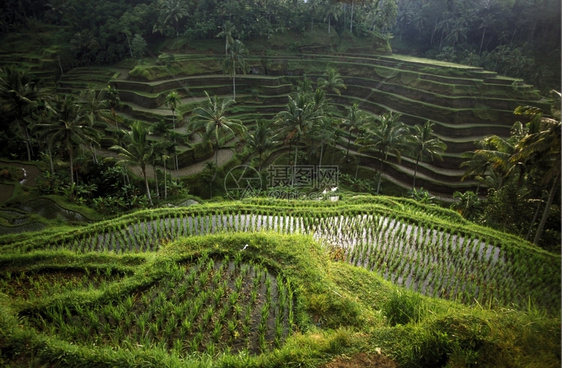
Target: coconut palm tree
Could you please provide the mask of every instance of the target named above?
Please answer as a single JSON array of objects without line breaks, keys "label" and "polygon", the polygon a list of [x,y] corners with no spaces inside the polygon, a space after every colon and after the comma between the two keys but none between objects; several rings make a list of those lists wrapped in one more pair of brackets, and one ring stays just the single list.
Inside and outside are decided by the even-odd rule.
[{"label": "coconut palm tree", "polygon": [[222,27],[222,30],[216,36],[217,38],[221,37],[225,37],[225,56],[228,56],[228,50],[230,46],[234,43],[234,40],[233,35],[236,29],[235,25],[230,21],[227,20]]},{"label": "coconut palm tree", "polygon": [[246,62],[244,57],[248,55],[248,51],[244,45],[240,40],[235,40],[229,47],[229,52],[225,58],[223,62],[223,70],[231,76],[233,85],[233,100],[237,99],[236,98],[236,74],[239,69],[244,74],[246,74]]},{"label": "coconut palm tree", "polygon": [[426,121],[425,125],[415,125],[411,134],[407,138],[408,143],[410,144],[410,148],[416,160],[413,178],[412,190],[415,189],[415,184],[419,161],[428,158],[432,160],[436,159],[442,159],[442,155],[446,149],[446,144],[438,138],[434,136],[432,126],[433,128],[434,123],[430,121]]},{"label": "coconut palm tree", "polygon": [[187,3],[182,0],[158,0],[158,6],[159,10],[158,21],[154,26],[153,30],[158,31],[164,34],[168,26],[172,25],[177,39],[179,36],[179,24],[180,20],[189,15],[188,7]]},{"label": "coconut palm tree", "polygon": [[408,129],[400,120],[400,115],[390,112],[379,116],[373,120],[368,120],[364,126],[365,128],[364,134],[360,141],[363,145],[362,150],[377,150],[380,162],[376,193],[380,193],[380,188],[382,173],[384,165],[388,160],[388,155],[392,152],[400,163],[401,159],[401,151],[404,147]]},{"label": "coconut palm tree", "polygon": [[516,145],[516,151],[511,158],[512,163],[523,161],[530,161],[545,168],[541,183],[545,185],[550,185],[549,193],[541,219],[537,228],[533,242],[537,244],[540,239],[550,211],[554,197],[559,190],[561,170],[561,125],[559,111],[555,114],[554,118],[544,117],[540,109],[530,107],[529,106],[516,108],[515,114],[525,115],[532,118],[531,122],[528,124],[531,128],[529,133],[522,137]]},{"label": "coconut palm tree", "polygon": [[46,140],[52,153],[58,144],[65,150],[69,157],[70,171],[70,179],[71,185],[74,184],[74,151],[75,147],[83,144],[95,145],[99,144],[100,135],[89,123],[89,119],[86,112],[73,96],[67,95],[63,97],[57,95],[51,104],[52,109],[43,122],[37,125],[41,130],[41,134]]},{"label": "coconut palm tree", "polygon": [[313,94],[309,92],[300,91],[293,96],[289,96],[289,101],[286,106],[286,109],[279,112],[276,116],[275,121],[278,127],[278,132],[283,138],[285,143],[295,147],[295,154],[293,164],[296,167],[298,159],[298,151],[301,141],[311,130],[315,121],[321,118],[322,110],[318,103],[322,102],[322,94],[320,90],[316,90],[320,92]]},{"label": "coconut palm tree", "polygon": [[[165,103],[170,108],[172,112],[173,132],[175,133],[176,125],[175,114],[177,106],[181,99],[177,92],[173,91],[168,94],[166,98]],[[173,140],[174,148],[174,163],[176,172],[176,176],[179,169],[179,165],[177,153],[175,134]]]},{"label": "coconut palm tree", "polygon": [[258,153],[258,171],[261,171],[262,157],[263,153],[275,147],[274,134],[269,122],[263,119],[257,121],[255,129],[247,134],[247,138],[246,141],[249,148]]},{"label": "coconut palm tree", "polygon": [[[89,123],[90,127],[99,131],[103,131],[113,120],[110,110],[110,105],[108,99],[106,98],[107,90],[96,91],[92,88],[89,88],[80,94],[80,101]],[[96,164],[97,162],[97,156],[95,152],[95,148],[91,145],[90,149],[93,153],[93,159]]]},{"label": "coconut palm tree", "polygon": [[150,161],[152,150],[148,140],[148,129],[142,122],[136,121],[131,124],[131,129],[128,133],[128,138],[123,146],[117,145],[112,146],[111,149],[117,151],[120,157],[122,158],[120,162],[133,167],[139,166],[140,168],[144,179],[147,196],[151,205],[153,204],[147,177],[146,168]]},{"label": "coconut palm tree", "polygon": [[338,96],[341,95],[341,88],[345,89],[347,88],[343,81],[340,75],[335,68],[328,67],[322,77],[318,78],[317,82],[320,87],[327,90],[331,91],[337,94]]},{"label": "coconut palm tree", "polygon": [[203,104],[195,108],[192,113],[191,124],[192,131],[196,131],[203,130],[205,134],[212,142],[213,148],[215,152],[215,165],[218,165],[218,151],[220,147],[220,136],[226,133],[237,134],[243,133],[246,129],[244,125],[238,120],[227,117],[227,113],[229,109],[235,102],[231,99],[218,100],[217,96],[210,97],[206,91],[207,100]]},{"label": "coconut palm tree", "polygon": [[9,66],[0,71],[0,75],[5,74],[0,79],[0,111],[9,117],[15,123],[21,137],[26,144],[27,158],[30,161],[33,155],[33,151],[29,129],[29,124],[26,120],[26,117],[30,116],[33,110],[37,105],[39,100],[44,96],[46,92],[38,88],[37,84],[33,81],[27,72],[13,67]]},{"label": "coconut palm tree", "polygon": [[342,13],[342,6],[337,1],[331,0],[324,0],[320,11],[322,12],[323,18],[324,21],[328,21],[328,33],[331,34],[331,24],[332,18],[334,21],[338,21],[339,17]]},{"label": "coconut palm tree", "polygon": [[353,134],[357,134],[362,126],[366,120],[367,116],[364,111],[360,110],[357,103],[354,103],[350,108],[349,106],[347,115],[343,121],[343,125],[348,132],[348,140],[346,148],[346,153],[345,158],[347,159],[349,155],[349,152]]}]

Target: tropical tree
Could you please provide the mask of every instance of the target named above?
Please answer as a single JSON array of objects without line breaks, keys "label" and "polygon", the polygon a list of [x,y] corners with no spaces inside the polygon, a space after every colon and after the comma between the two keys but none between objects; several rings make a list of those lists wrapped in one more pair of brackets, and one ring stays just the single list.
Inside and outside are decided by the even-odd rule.
[{"label": "tropical tree", "polygon": [[346,148],[346,153],[345,158],[347,159],[349,155],[350,146],[353,138],[353,134],[357,134],[367,118],[367,116],[364,111],[360,110],[357,103],[354,103],[348,110],[347,116],[343,119],[343,125],[348,132],[348,136]]},{"label": "tropical tree", "polygon": [[442,159],[442,155],[446,149],[446,144],[438,138],[434,136],[432,126],[433,128],[434,123],[428,120],[424,125],[415,125],[412,130],[412,133],[407,136],[407,140],[410,145],[411,152],[414,154],[415,160],[415,166],[413,178],[412,189],[415,189],[415,184],[419,161],[428,158],[432,160],[436,159]]},{"label": "tropical tree", "polygon": [[59,144],[65,150],[69,157],[70,173],[70,183],[72,187],[74,183],[74,148],[82,144],[98,144],[100,137],[99,133],[89,124],[89,119],[86,112],[73,96],[67,95],[63,97],[57,95],[51,104],[52,109],[43,122],[37,125],[41,130],[41,135],[45,138],[52,153]]},{"label": "tropical tree", "polygon": [[198,131],[202,130],[205,134],[212,142],[213,148],[215,152],[215,165],[218,165],[218,151],[220,147],[220,140],[222,135],[231,133],[235,135],[243,133],[246,129],[244,125],[239,120],[230,118],[227,115],[228,109],[236,102],[231,99],[218,100],[217,96],[210,97],[206,91],[207,100],[201,105],[196,107],[192,112],[191,125],[192,131]]},{"label": "tropical tree", "polygon": [[[176,124],[176,120],[175,115],[177,106],[181,99],[177,92],[173,91],[168,94],[166,98],[165,103],[170,108],[172,112],[173,131],[175,134]],[[174,153],[174,165],[176,172],[176,176],[179,169],[179,165],[177,153],[176,140],[175,135],[173,135]]]},{"label": "tropical tree", "polygon": [[469,151],[461,154],[461,156],[464,160],[460,165],[460,167],[465,169],[465,172],[461,178],[461,181],[471,177],[475,179],[478,183],[475,193],[479,193],[481,183],[484,179],[489,170],[490,163],[483,156],[476,153],[476,151]]},{"label": "tropical tree", "polygon": [[380,162],[376,193],[380,193],[380,186],[384,164],[388,161],[388,155],[392,152],[400,163],[401,159],[401,152],[405,147],[405,140],[409,129],[399,120],[401,115],[390,112],[379,116],[372,120],[367,120],[364,126],[363,136],[360,141],[363,145],[362,150],[374,150],[378,152]]},{"label": "tropical tree", "polygon": [[299,87],[299,91],[294,95],[289,97],[289,101],[286,106],[286,109],[279,112],[276,116],[275,121],[278,128],[279,135],[283,137],[284,143],[295,147],[295,151],[293,165],[296,167],[298,159],[298,150],[302,140],[312,129],[316,121],[322,118],[323,110],[322,106],[325,95],[322,90],[318,89],[313,93],[308,92],[307,82],[305,82]]},{"label": "tropical tree", "polygon": [[481,202],[477,194],[471,191],[461,192],[457,191],[453,193],[453,198],[457,200],[450,207],[455,210],[468,220],[472,220],[476,219],[480,212],[481,208]]},{"label": "tropical tree", "polygon": [[445,37],[445,35],[449,33],[453,26],[454,20],[451,13],[447,11],[446,10],[443,14],[443,19],[442,19],[436,24],[435,31],[441,31],[441,34],[439,46],[439,50],[441,50],[442,46],[442,42]]},{"label": "tropical tree", "polygon": [[29,123],[27,118],[29,117],[41,98],[45,95],[45,91],[38,88],[37,84],[32,79],[26,71],[18,69],[15,67],[9,66],[0,71],[0,75],[4,73],[4,77],[0,77],[0,110],[10,119],[14,122],[21,137],[25,143],[28,162],[32,159],[33,153],[31,137],[29,129]]},{"label": "tropical tree", "polygon": [[467,36],[468,28],[466,24],[466,19],[459,17],[454,20],[446,37],[446,40],[452,42],[453,50],[456,45],[459,41],[465,40]]},{"label": "tropical tree", "polygon": [[[90,127],[102,133],[108,125],[113,121],[110,109],[110,105],[107,96],[107,90],[96,91],[94,88],[89,88],[82,92],[79,97],[82,108],[87,118],[88,123]],[[90,148],[93,153],[93,159],[96,164],[97,162],[97,157],[94,146],[92,144]]]},{"label": "tropical tree", "polygon": [[347,88],[343,81],[340,75],[335,68],[328,67],[322,77],[318,78],[317,84],[322,88],[334,92],[339,96],[341,94],[340,88],[346,89]]},{"label": "tropical tree", "polygon": [[244,74],[246,74],[246,62],[244,57],[248,55],[248,51],[240,40],[235,40],[230,46],[229,50],[230,52],[225,58],[223,62],[223,70],[230,75],[232,79],[233,89],[233,99],[235,102],[236,96],[236,84],[235,80],[237,71],[240,70]]},{"label": "tropical tree", "polygon": [[188,6],[186,2],[182,0],[158,0],[158,10],[159,8],[158,22],[154,26],[153,31],[156,32],[157,31],[165,34],[168,27],[173,27],[176,38],[179,38],[179,24],[180,20],[189,15]]},{"label": "tropical tree", "polygon": [[495,135],[486,137],[476,143],[480,148],[468,153],[462,155],[469,159],[460,165],[467,168],[465,173],[463,179],[469,176],[485,174],[485,176],[490,175],[489,170],[494,171],[494,176],[499,179],[497,189],[500,189],[511,174],[515,173],[515,168],[519,168],[519,178],[523,179],[522,171],[524,167],[521,162],[515,162],[510,158],[515,152],[515,146],[522,136],[523,130],[521,123],[516,123],[509,138],[505,138]]},{"label": "tropical tree", "polygon": [[328,22],[328,32],[330,35],[331,31],[332,19],[337,22],[342,12],[342,6],[337,1],[333,0],[324,0],[322,6],[320,10],[323,16],[323,20]]},{"label": "tropical tree", "polygon": [[130,47],[131,54],[138,60],[141,60],[144,54],[147,47],[147,43],[143,37],[139,34],[138,33],[134,35]]},{"label": "tropical tree", "polygon": [[139,167],[142,173],[145,185],[147,196],[151,205],[153,204],[148,181],[146,168],[150,161],[152,151],[151,146],[148,140],[148,134],[149,132],[146,126],[140,121],[136,121],[131,124],[131,129],[128,133],[127,140],[123,146],[117,145],[112,146],[111,149],[117,151],[119,156],[122,158],[120,162],[133,167]]},{"label": "tropical tree", "polygon": [[315,144],[311,144],[310,147],[316,152],[318,151],[318,147],[320,148],[318,166],[322,165],[325,148],[327,146],[335,147],[339,130],[339,124],[341,119],[328,112],[324,112],[316,121],[312,128],[311,135],[314,139]]},{"label": "tropical tree", "polygon": [[[516,145],[516,151],[511,158],[511,162],[530,161],[544,168],[542,172],[542,178],[540,182],[545,185],[550,185],[549,193],[541,219],[537,228],[533,242],[537,244],[542,234],[555,196],[560,183],[561,167],[561,125],[559,111],[555,118],[544,117],[540,109],[527,106],[516,109],[515,113],[531,117],[529,133],[524,136]],[[560,95],[558,92],[558,104],[560,101]]]},{"label": "tropical tree", "polygon": [[258,171],[262,170],[261,169],[262,159],[263,153],[269,150],[274,148],[276,144],[273,131],[270,126],[270,122],[263,119],[257,121],[255,129],[247,134],[246,142],[249,148],[258,153]]},{"label": "tropical tree", "polygon": [[229,48],[234,42],[234,40],[233,35],[236,29],[235,25],[230,21],[227,20],[222,27],[222,30],[216,36],[217,38],[221,37],[225,37],[225,56],[228,56],[228,52]]}]

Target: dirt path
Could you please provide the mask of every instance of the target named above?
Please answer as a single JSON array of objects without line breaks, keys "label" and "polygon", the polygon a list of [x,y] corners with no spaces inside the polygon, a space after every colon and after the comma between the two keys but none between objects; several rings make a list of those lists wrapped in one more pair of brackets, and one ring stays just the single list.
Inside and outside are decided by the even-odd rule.
[{"label": "dirt path", "polygon": [[[213,153],[213,156],[207,159],[189,166],[181,168],[178,170],[177,174],[180,178],[194,175],[204,171],[208,162],[215,163],[215,156]],[[221,167],[230,161],[234,156],[234,151],[231,149],[219,149],[218,154],[218,166]],[[109,157],[113,157],[118,159],[116,153],[108,151],[98,152],[98,156]],[[131,171],[137,176],[142,177],[142,173],[139,166],[131,167]],[[147,176],[150,178],[154,178],[154,172],[153,168],[150,164],[147,168]],[[176,176],[175,170],[166,170],[174,179]],[[157,169],[163,169],[159,165]]]}]

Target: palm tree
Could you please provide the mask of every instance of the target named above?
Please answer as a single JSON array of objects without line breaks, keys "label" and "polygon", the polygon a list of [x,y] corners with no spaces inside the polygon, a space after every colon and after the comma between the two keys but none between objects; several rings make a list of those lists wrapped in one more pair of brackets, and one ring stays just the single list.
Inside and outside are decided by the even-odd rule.
[{"label": "palm tree", "polygon": [[461,17],[454,19],[451,27],[449,32],[446,38],[447,41],[451,41],[453,45],[453,50],[457,43],[462,40],[466,39],[468,28],[466,24],[466,20]]},{"label": "palm tree", "polygon": [[193,131],[203,130],[206,136],[212,140],[213,148],[215,152],[215,165],[218,165],[218,151],[220,147],[220,136],[225,133],[240,134],[246,130],[245,126],[238,120],[229,118],[226,115],[231,105],[235,103],[233,99],[224,99],[220,103],[216,96],[210,97],[206,91],[207,100],[202,105],[195,108],[192,113],[191,126]]},{"label": "palm tree", "polygon": [[480,209],[480,200],[477,194],[471,191],[467,191],[463,193],[456,191],[453,194],[453,198],[457,200],[456,202],[451,205],[451,208],[462,214],[460,215],[469,220],[474,220],[479,213]]},{"label": "palm tree", "polygon": [[0,110],[9,117],[16,124],[20,134],[26,146],[28,162],[32,160],[33,152],[28,123],[25,118],[30,116],[33,110],[37,105],[39,100],[45,95],[45,91],[39,89],[26,71],[20,70],[15,67],[8,67],[0,70],[0,74],[4,73],[5,77],[0,77]]},{"label": "palm tree", "polygon": [[243,74],[246,74],[246,62],[244,57],[248,55],[248,51],[240,40],[236,40],[231,44],[229,49],[230,53],[226,56],[223,62],[223,70],[227,73],[232,77],[233,89],[233,101],[236,97],[236,85],[235,80],[237,71],[241,70]]},{"label": "palm tree", "polygon": [[[175,133],[176,126],[175,121],[175,114],[176,108],[181,99],[177,92],[173,91],[168,94],[166,98],[165,103],[170,108],[172,112],[173,132]],[[179,169],[179,165],[177,153],[175,134],[173,141],[174,147],[174,163],[176,172],[176,176]]]},{"label": "palm tree", "polygon": [[438,138],[433,135],[433,128],[434,123],[428,120],[424,125],[414,125],[412,134],[408,135],[407,140],[411,146],[411,149],[415,156],[416,161],[415,164],[415,168],[413,178],[412,190],[415,189],[415,184],[419,161],[428,158],[432,160],[436,159],[442,159],[442,155],[446,148],[446,144]]},{"label": "palm tree", "polygon": [[318,143],[316,144],[311,144],[310,146],[316,153],[318,146],[320,147],[319,158],[318,166],[322,166],[324,151],[326,145],[334,147],[337,140],[337,136],[339,129],[338,124],[339,126],[340,119],[336,118],[331,114],[324,114],[316,120],[316,124],[314,124],[312,129],[311,134]]},{"label": "palm tree", "polygon": [[286,110],[281,111],[276,115],[275,122],[279,126],[278,133],[284,137],[284,144],[295,145],[295,155],[293,164],[296,168],[298,156],[298,151],[301,140],[312,128],[315,121],[321,118],[322,109],[318,104],[322,102],[322,90],[317,90],[318,93],[313,94],[309,92],[300,91],[293,96],[289,96],[289,101],[286,106]]},{"label": "palm tree", "polygon": [[347,159],[349,155],[349,152],[352,139],[354,133],[357,134],[357,133],[364,123],[367,117],[364,111],[360,110],[357,103],[355,103],[348,109],[348,113],[346,117],[343,121],[343,124],[349,134],[348,139],[345,158]]},{"label": "palm tree", "polygon": [[541,163],[546,169],[541,181],[545,185],[550,183],[550,187],[548,196],[544,211],[536,231],[533,242],[537,244],[540,239],[546,223],[553,200],[560,182],[561,168],[561,125],[559,113],[553,118],[544,117],[539,109],[528,107],[519,107],[514,113],[528,116],[532,118],[529,124],[532,128],[529,134],[525,135],[516,145],[516,151],[511,158],[512,162],[526,161],[530,160],[536,164]]},{"label": "palm tree", "polygon": [[401,151],[404,147],[405,139],[407,135],[408,129],[403,123],[399,121],[401,115],[390,112],[382,115],[373,120],[366,122],[364,135],[360,141],[364,145],[363,150],[369,149],[378,151],[380,162],[376,193],[379,194],[383,168],[388,159],[389,153],[394,153],[400,163],[401,159]]},{"label": "palm tree", "polygon": [[[492,135],[483,139],[476,144],[482,147],[474,151],[463,154],[464,157],[469,159],[461,164],[460,167],[467,167],[466,171],[461,180],[463,180],[467,177],[472,176],[479,176],[488,175],[490,170],[494,172],[494,176],[499,179],[497,190],[500,189],[509,175],[513,173],[516,167],[522,168],[522,165],[514,165],[511,157],[515,151],[515,145],[519,138],[513,135],[509,138],[503,138],[496,135]],[[521,170],[519,175],[521,180],[522,176]]]},{"label": "palm tree", "polygon": [[158,19],[158,23],[154,25],[154,31],[158,31],[164,33],[166,29],[164,28],[170,24],[173,24],[176,38],[179,38],[179,29],[178,25],[180,20],[189,15],[188,9],[188,5],[182,0],[158,0],[159,14]]},{"label": "palm tree", "polygon": [[[88,120],[90,127],[99,131],[103,131],[109,123],[113,121],[110,111],[110,106],[109,102],[106,98],[107,90],[96,91],[92,88],[89,88],[80,94],[80,98],[82,106]],[[92,145],[90,148],[93,153],[93,159],[96,164],[97,162],[97,158],[94,147]]]},{"label": "palm tree", "polygon": [[437,23],[435,27],[435,31],[441,30],[441,34],[439,46],[439,50],[441,50],[442,46],[442,42],[445,36],[446,33],[447,35],[453,26],[454,19],[453,19],[452,15],[449,11],[445,11],[443,14],[444,18]]},{"label": "palm tree", "polygon": [[321,88],[329,90],[335,93],[339,96],[341,93],[340,88],[346,89],[347,88],[343,81],[340,75],[335,68],[328,67],[322,77],[317,80],[318,84]]},{"label": "palm tree", "polygon": [[219,37],[225,37],[225,56],[228,56],[228,50],[230,46],[234,43],[233,34],[234,33],[236,29],[235,25],[231,22],[227,20],[224,24],[221,31],[216,35],[217,39]]},{"label": "palm tree", "polygon": [[328,21],[328,33],[331,34],[331,20],[337,21],[341,15],[342,9],[341,5],[336,2],[338,1],[330,0],[324,0],[321,11],[323,10],[323,20]]},{"label": "palm tree", "polygon": [[465,160],[460,164],[460,168],[465,167],[465,174],[461,178],[461,182],[470,177],[473,177],[478,183],[475,193],[479,193],[480,184],[489,169],[489,162],[479,155],[474,151],[469,151],[461,154],[461,158]]},{"label": "palm tree", "polygon": [[148,129],[141,121],[136,121],[131,124],[131,131],[128,132],[128,142],[125,143],[125,146],[114,145],[110,149],[117,151],[122,160],[120,161],[131,166],[139,166],[141,170],[145,184],[145,187],[148,198],[151,205],[153,204],[147,177],[146,167],[150,161],[152,150],[148,140]]},{"label": "palm tree", "polygon": [[36,125],[41,128],[42,135],[46,138],[49,147],[51,151],[59,144],[65,149],[69,157],[70,171],[70,179],[71,185],[74,184],[74,150],[75,146],[83,144],[98,144],[100,137],[99,133],[90,125],[86,111],[79,105],[74,97],[68,95],[63,97],[56,96],[52,104],[53,111],[48,117],[46,122]]},{"label": "palm tree", "polygon": [[258,166],[258,171],[261,171],[262,157],[263,153],[275,147],[274,135],[268,121],[261,119],[258,120],[255,128],[252,132],[247,134],[247,138],[246,141],[249,148],[258,153],[259,157]]}]

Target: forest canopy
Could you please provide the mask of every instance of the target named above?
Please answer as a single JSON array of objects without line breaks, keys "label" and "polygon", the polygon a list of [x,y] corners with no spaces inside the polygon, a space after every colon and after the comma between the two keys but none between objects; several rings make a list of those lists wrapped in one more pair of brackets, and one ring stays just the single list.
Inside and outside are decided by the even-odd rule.
[{"label": "forest canopy", "polygon": [[544,91],[560,88],[560,2],[555,0],[321,0],[174,0],[102,1],[71,0],[27,1],[5,0],[0,7],[0,30],[3,34],[24,29],[33,31],[40,24],[58,25],[54,39],[62,54],[71,59],[69,67],[113,63],[134,55],[134,41],[144,40],[153,49],[165,39],[180,39],[186,42],[196,39],[215,39],[227,26],[235,39],[266,39],[285,32],[302,32],[321,25],[327,32],[350,33],[360,37],[382,36],[392,41],[393,49],[399,53],[410,54],[478,66],[509,76],[522,78]]}]

